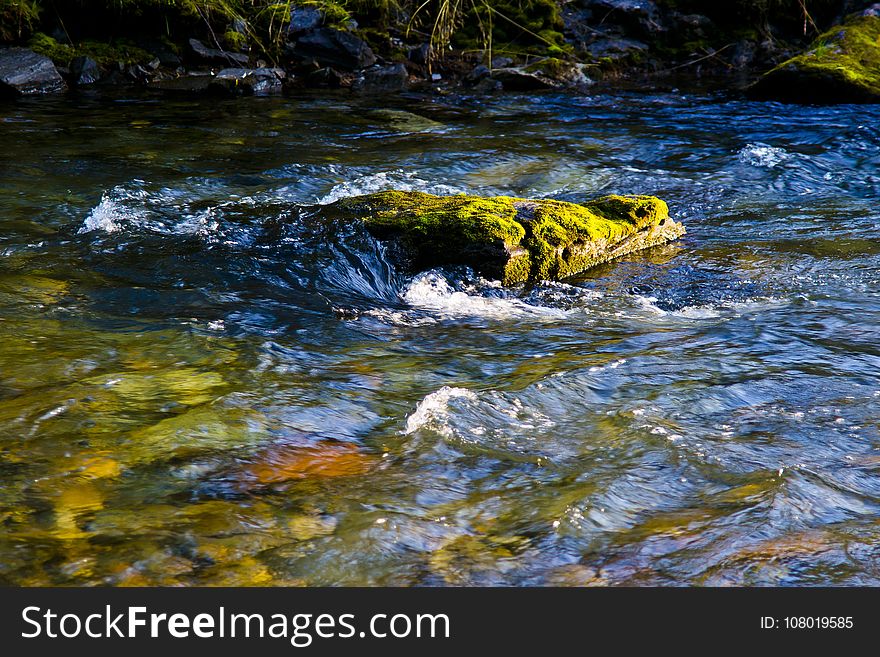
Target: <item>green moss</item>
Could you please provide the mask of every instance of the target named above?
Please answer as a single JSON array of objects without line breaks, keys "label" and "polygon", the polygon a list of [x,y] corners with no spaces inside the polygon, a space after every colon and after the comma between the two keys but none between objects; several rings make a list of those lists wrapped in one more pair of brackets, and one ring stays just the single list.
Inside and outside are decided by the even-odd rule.
[{"label": "green moss", "polygon": [[235,51],[240,51],[247,46],[247,37],[240,32],[233,30],[227,30],[223,36],[224,45],[228,48]]},{"label": "green moss", "polygon": [[533,279],[558,279],[573,275],[603,261],[609,247],[638,232],[652,227],[668,216],[668,207],[662,200],[647,196],[628,197],[620,196],[608,196],[584,205],[547,200],[537,203],[531,209],[533,219],[529,222],[530,234],[524,245],[533,255]]},{"label": "green moss", "polygon": [[340,4],[331,0],[303,0],[291,3],[292,6],[307,7],[318,9],[323,14],[323,25],[330,27],[339,28],[343,27],[352,20],[352,13],[343,5],[351,3]]},{"label": "green moss", "polygon": [[365,220],[371,227],[401,229],[422,241],[426,240],[439,248],[450,245],[480,242],[499,242],[510,245],[517,245],[525,235],[524,228],[515,220],[517,212],[508,197],[483,198],[463,195],[446,197],[440,197],[418,192],[387,191],[342,201],[369,210]]},{"label": "green moss", "polygon": [[492,2],[475,2],[471,4],[453,38],[454,45],[465,50],[478,50],[492,48],[494,54],[505,52],[515,53],[523,51],[534,54],[562,55],[573,50],[564,40],[562,20],[558,3],[553,0],[496,0]]},{"label": "green moss", "polygon": [[673,239],[684,232],[680,224],[668,221],[668,208],[662,200],[648,196],[608,196],[583,205],[553,200],[531,200],[505,196],[486,198],[465,195],[442,197],[416,192],[389,191],[339,201],[336,208],[358,215],[378,238],[395,238],[402,241],[414,264],[419,267],[458,264],[471,265],[481,273],[499,278],[506,284],[533,280],[565,278],[630,251]]},{"label": "green moss", "polygon": [[107,65],[119,62],[126,64],[149,62],[154,56],[126,41],[119,41],[113,44],[94,41],[85,41],[76,46],[62,44],[53,38],[42,33],[37,33],[30,40],[28,45],[33,51],[48,57],[57,64],[65,66],[75,57],[84,55],[90,57],[100,64]]},{"label": "green moss", "polygon": [[33,25],[38,22],[42,8],[38,0],[0,0],[0,41],[4,42],[16,40],[29,33]]},{"label": "green moss", "polygon": [[526,71],[532,73],[540,73],[548,77],[556,79],[562,77],[569,70],[569,65],[564,61],[556,57],[548,57],[525,67]]},{"label": "green moss", "polygon": [[99,64],[108,65],[120,62],[127,64],[145,63],[153,59],[153,55],[127,41],[120,40],[113,43],[108,43],[96,41],[84,41],[76,47],[77,54],[89,56]]},{"label": "green moss", "polygon": [[28,46],[35,52],[50,58],[54,63],[65,65],[76,56],[76,52],[73,47],[65,44],[61,44],[51,37],[42,33],[37,33],[29,41]]},{"label": "green moss", "polygon": [[873,16],[859,16],[851,18],[842,25],[832,28],[818,37],[807,51],[784,62],[764,75],[750,90],[754,96],[801,102],[875,102],[880,99],[880,18]]}]

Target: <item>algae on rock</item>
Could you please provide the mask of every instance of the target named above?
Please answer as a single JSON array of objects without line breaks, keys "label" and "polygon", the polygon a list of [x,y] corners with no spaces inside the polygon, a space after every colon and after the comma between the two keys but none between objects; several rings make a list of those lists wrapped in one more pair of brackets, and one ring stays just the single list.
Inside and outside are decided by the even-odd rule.
[{"label": "algae on rock", "polygon": [[762,76],[748,91],[755,98],[797,102],[837,103],[860,102],[880,102],[880,17],[869,13],[851,18],[841,25],[832,28],[818,37],[807,51],[782,63]]},{"label": "algae on rock", "polygon": [[558,280],[575,275],[594,266],[634,251],[661,244],[684,235],[684,226],[669,219],[667,203],[652,196],[608,196],[583,204],[551,200],[532,200],[506,196],[484,198],[464,195],[441,197],[419,192],[387,191],[338,201],[334,206],[343,212],[356,214],[376,238],[393,242],[392,252],[407,265],[416,268],[450,265],[466,265],[483,275],[500,279],[505,284],[542,280]]}]

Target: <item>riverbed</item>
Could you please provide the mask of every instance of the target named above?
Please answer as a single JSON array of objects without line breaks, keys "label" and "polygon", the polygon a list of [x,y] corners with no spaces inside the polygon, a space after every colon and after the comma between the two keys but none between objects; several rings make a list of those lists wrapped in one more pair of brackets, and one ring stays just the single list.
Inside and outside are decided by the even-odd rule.
[{"label": "riverbed", "polygon": [[[587,95],[361,98],[340,95],[206,101],[140,95],[26,99],[0,105],[0,524],[0,583],[19,585],[880,585],[880,208],[880,108],[874,106],[805,107],[743,101],[720,93],[622,92]],[[608,193],[660,195],[688,231],[684,239],[609,263],[566,282],[508,289],[463,269],[406,272],[362,229],[316,222],[310,208],[348,196],[392,188],[444,194],[504,194],[583,201]]]}]

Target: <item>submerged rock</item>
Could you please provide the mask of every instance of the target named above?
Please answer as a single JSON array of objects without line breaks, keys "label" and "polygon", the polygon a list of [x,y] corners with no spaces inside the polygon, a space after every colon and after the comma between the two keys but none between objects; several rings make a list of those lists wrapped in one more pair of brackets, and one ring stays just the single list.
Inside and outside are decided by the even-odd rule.
[{"label": "submerged rock", "polygon": [[596,17],[600,19],[600,24],[607,29],[608,25],[619,25],[628,32],[638,34],[644,37],[652,37],[666,30],[661,14],[656,3],[649,0],[586,0],[583,4],[589,8]]},{"label": "submerged rock", "polygon": [[330,441],[321,441],[313,445],[301,445],[289,444],[273,445],[260,451],[250,459],[240,478],[243,482],[253,485],[266,485],[286,482],[295,480],[353,476],[366,474],[375,464],[376,459],[363,452],[355,445]]},{"label": "submerged rock", "polygon": [[764,75],[749,90],[750,95],[755,98],[797,102],[846,103],[851,102],[880,102],[880,18],[870,9],[860,16],[852,17],[843,24],[826,31],[814,41],[809,50],[784,62]]},{"label": "submerged rock", "polygon": [[27,95],[56,92],[65,90],[66,85],[50,59],[25,48],[6,48],[0,50],[0,94],[13,95]]},{"label": "submerged rock", "polygon": [[387,191],[338,201],[331,207],[346,214],[357,214],[377,239],[391,241],[392,254],[414,269],[466,264],[482,275],[499,279],[506,284],[539,280],[557,280],[572,276],[617,257],[678,238],[686,232],[683,226],[669,218],[666,202],[652,196],[608,196],[583,204],[549,200],[531,200],[504,196],[485,198],[465,195],[441,197],[419,192]]}]

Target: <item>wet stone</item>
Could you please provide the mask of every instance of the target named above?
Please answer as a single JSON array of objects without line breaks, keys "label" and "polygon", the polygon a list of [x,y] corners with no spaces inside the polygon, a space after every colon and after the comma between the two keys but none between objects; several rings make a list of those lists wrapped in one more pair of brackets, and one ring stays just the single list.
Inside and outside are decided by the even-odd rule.
[{"label": "wet stone", "polygon": [[376,57],[366,42],[349,32],[330,28],[321,28],[306,34],[298,39],[292,51],[293,55],[300,59],[307,60],[314,60],[323,66],[329,66],[343,70],[352,71],[373,65],[376,61]]},{"label": "wet stone", "polygon": [[248,56],[243,54],[211,48],[207,46],[199,40],[193,38],[189,40],[190,49],[195,58],[202,63],[218,65],[237,65],[242,66],[247,64],[249,60]]},{"label": "wet stone", "polygon": [[209,90],[224,93],[231,95],[249,95],[262,96],[279,94],[282,90],[282,82],[285,76],[283,69],[271,68],[250,69],[238,68],[229,68],[219,71],[210,83]]},{"label": "wet stone", "polygon": [[86,56],[80,56],[73,59],[70,64],[70,81],[76,86],[83,86],[92,84],[98,81],[101,76],[101,72],[97,62]]},{"label": "wet stone", "polygon": [[323,23],[324,17],[321,11],[312,7],[296,7],[291,12],[291,19],[288,29],[288,33],[292,35],[299,34],[317,28]]},{"label": "wet stone", "polygon": [[171,94],[201,94],[207,92],[213,80],[210,75],[186,75],[169,79],[153,81],[148,88]]},{"label": "wet stone", "polygon": [[491,75],[493,79],[502,84],[504,89],[510,91],[535,91],[555,89],[561,86],[558,82],[539,74],[528,72],[520,68],[501,68],[493,71]]},{"label": "wet stone", "polygon": [[25,48],[6,48],[0,50],[0,95],[28,95],[58,92],[66,89],[66,85],[50,59]]},{"label": "wet stone", "polygon": [[408,83],[409,75],[404,64],[393,65],[369,69],[365,72],[363,77],[356,81],[352,88],[356,91],[367,93],[391,93],[405,90]]}]

